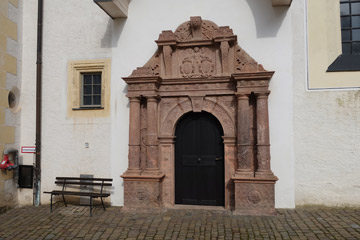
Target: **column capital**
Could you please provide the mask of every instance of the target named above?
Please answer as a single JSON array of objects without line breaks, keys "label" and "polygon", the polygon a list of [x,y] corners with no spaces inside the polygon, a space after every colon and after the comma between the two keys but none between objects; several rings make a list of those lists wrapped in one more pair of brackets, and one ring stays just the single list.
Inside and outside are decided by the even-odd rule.
[{"label": "column capital", "polygon": [[132,97],[128,97],[130,102],[140,102],[140,96],[130,96]]},{"label": "column capital", "polygon": [[255,96],[258,98],[267,98],[269,95],[271,91],[261,91],[259,92],[254,92]]},{"label": "column capital", "polygon": [[160,96],[156,95],[152,95],[148,96],[143,96],[146,98],[147,102],[158,102],[160,98]]},{"label": "column capital", "polygon": [[249,98],[251,94],[252,93],[235,93],[235,97],[236,96],[238,100],[241,99],[245,100],[249,99]]}]

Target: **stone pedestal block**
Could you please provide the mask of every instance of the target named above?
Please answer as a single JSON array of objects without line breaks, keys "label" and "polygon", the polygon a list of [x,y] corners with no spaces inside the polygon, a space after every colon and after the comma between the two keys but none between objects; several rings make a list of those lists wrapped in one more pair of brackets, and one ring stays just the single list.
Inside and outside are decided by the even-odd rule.
[{"label": "stone pedestal block", "polygon": [[124,179],[124,209],[129,210],[135,209],[140,210],[153,210],[160,209],[162,206],[161,192],[162,186],[161,187],[162,182],[161,182],[164,176],[122,176]]},{"label": "stone pedestal block", "polygon": [[274,186],[277,179],[275,176],[273,179],[264,180],[252,179],[234,179],[235,187],[235,209],[233,213],[237,215],[276,215],[275,207]]}]

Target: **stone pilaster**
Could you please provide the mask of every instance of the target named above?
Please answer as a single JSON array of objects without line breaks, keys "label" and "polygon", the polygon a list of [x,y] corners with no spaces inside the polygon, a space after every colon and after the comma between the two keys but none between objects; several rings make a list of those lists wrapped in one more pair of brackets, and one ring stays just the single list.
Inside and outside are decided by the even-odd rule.
[{"label": "stone pilaster", "polygon": [[253,157],[253,147],[251,143],[250,134],[250,119],[249,94],[237,94],[237,102],[238,106],[237,123],[237,163],[236,177],[253,177],[254,175],[252,167]]},{"label": "stone pilaster", "polygon": [[150,97],[146,97],[147,101],[147,127],[146,142],[147,152],[146,157],[147,155],[146,164],[146,172],[150,173],[159,171],[158,160],[158,130],[157,111],[157,107],[158,99],[154,96],[148,96]]},{"label": "stone pilaster", "polygon": [[133,173],[139,174],[141,170],[140,165],[140,146],[141,142],[140,133],[140,99],[137,97],[131,97],[130,100],[130,117],[129,124],[130,122],[129,131],[129,143],[128,168],[127,172],[128,174]]},{"label": "stone pilaster", "polygon": [[255,175],[258,177],[263,176],[274,176],[270,168],[270,145],[269,132],[268,109],[268,96],[270,92],[266,91],[267,92],[262,92],[256,93],[256,105],[257,127],[257,170]]}]

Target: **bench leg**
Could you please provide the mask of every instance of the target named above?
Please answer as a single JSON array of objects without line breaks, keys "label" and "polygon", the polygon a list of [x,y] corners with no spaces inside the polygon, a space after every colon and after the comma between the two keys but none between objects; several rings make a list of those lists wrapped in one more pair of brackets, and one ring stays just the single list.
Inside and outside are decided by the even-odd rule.
[{"label": "bench leg", "polygon": [[53,194],[51,194],[51,201],[50,208],[50,212],[52,212],[52,206]]},{"label": "bench leg", "polygon": [[93,199],[94,198],[90,197],[90,216],[92,216],[93,200]]},{"label": "bench leg", "polygon": [[105,206],[103,200],[103,199],[104,198],[100,197],[104,211],[105,211]]},{"label": "bench leg", "polygon": [[64,194],[62,194],[63,201],[65,205],[66,208],[67,206],[67,204],[65,200]]}]

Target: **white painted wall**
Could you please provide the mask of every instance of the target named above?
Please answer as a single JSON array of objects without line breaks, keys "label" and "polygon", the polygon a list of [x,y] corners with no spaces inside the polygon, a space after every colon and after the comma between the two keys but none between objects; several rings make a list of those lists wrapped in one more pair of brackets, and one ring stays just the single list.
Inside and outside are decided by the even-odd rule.
[{"label": "white painted wall", "polygon": [[[268,70],[276,71],[270,86],[272,92],[269,99],[269,106],[271,139],[272,171],[280,178],[276,185],[276,208],[295,207],[293,133],[293,86],[294,72],[299,71],[296,58],[293,54],[294,41],[298,36],[303,37],[302,33],[294,32],[292,28],[304,20],[293,16],[302,14],[303,9],[301,4],[294,4],[290,7],[272,8],[271,1],[257,0],[200,0],[196,1],[188,0],[176,1],[160,0],[156,1],[142,0],[131,1],[129,7],[129,18],[113,20],[91,1],[52,0],[45,2],[44,14],[43,103],[43,120],[42,191],[54,189],[54,176],[72,176],[85,173],[114,178],[114,193],[111,200],[114,205],[123,205],[123,183],[120,175],[127,169],[128,139],[128,101],[126,97],[126,86],[121,77],[128,76],[136,67],[143,66],[156,50],[155,42],[162,30],[174,30],[182,23],[189,20],[191,16],[200,16],[204,19],[213,21],[220,26],[230,26],[238,37],[239,45]],[[67,87],[67,62],[71,60],[108,58],[112,58],[111,97],[111,118],[75,119],[66,117]],[[23,89],[25,89],[22,100],[22,130],[21,145],[33,145],[35,140],[35,70],[36,48],[36,0],[26,0],[24,4],[24,12]],[[20,199],[22,204],[31,203],[28,192],[22,191]],[[26,154],[23,161],[29,164],[33,161],[32,156]],[[49,196],[45,194],[41,200],[43,204],[49,201]],[[84,142],[89,142],[91,148],[85,149]]]},{"label": "white painted wall", "polygon": [[[294,71],[294,136],[296,161],[295,162],[295,187],[296,205],[317,204],[332,206],[360,206],[360,200],[360,127],[359,123],[360,115],[360,95],[359,88],[339,89],[334,88],[335,82],[342,82],[346,84],[351,74],[356,75],[360,72],[339,72],[335,74],[322,72],[322,79],[313,79],[314,75],[307,75]],[[320,82],[326,83],[328,90],[312,91],[307,90],[305,81]],[[302,52],[296,52],[299,65],[307,61],[307,56]],[[309,61],[309,68],[319,67],[322,63]],[[319,59],[323,53],[313,51],[312,55]],[[294,38],[294,44],[300,46],[305,44]],[[333,12],[332,8],[320,14],[323,16]],[[317,33],[321,37],[327,33],[326,29]],[[312,36],[311,41],[317,41],[318,36]],[[315,0],[309,0],[313,3],[320,3]],[[330,18],[334,18],[334,14],[330,14]],[[334,26],[326,26],[330,29]],[[328,38],[329,43],[332,40]]]},{"label": "white painted wall", "polygon": [[[111,38],[112,20],[91,1],[57,1],[44,1],[43,64],[42,149],[42,175],[41,192],[54,189],[54,181],[56,176],[78,176],[82,174],[92,174],[96,177],[112,177],[119,182],[119,170],[116,177],[111,175],[111,158],[110,154],[111,130],[110,117],[102,118],[67,118],[67,63],[72,60],[97,59],[111,58]],[[22,66],[23,70],[23,83],[22,88],[26,89],[22,97],[22,128],[21,145],[30,146],[35,144],[35,100],[36,66],[36,40],[37,0],[26,0],[24,4],[24,44],[23,51],[24,61]],[[32,204],[32,190],[20,190],[19,199],[21,204]],[[23,154],[23,164],[32,164],[34,159],[33,154]],[[41,202],[46,203],[50,201],[50,196],[42,194]],[[115,189],[116,194],[121,196],[121,191]],[[89,143],[90,148],[85,148],[85,142]]]}]

